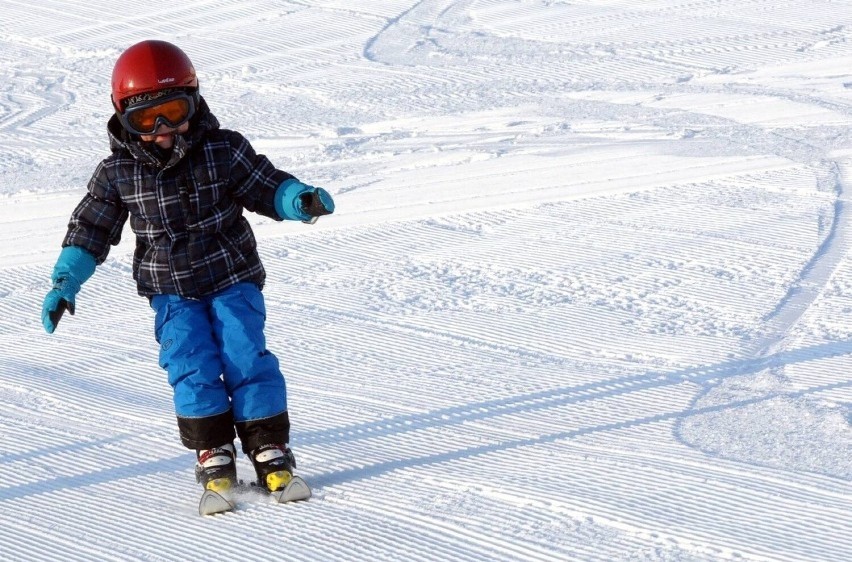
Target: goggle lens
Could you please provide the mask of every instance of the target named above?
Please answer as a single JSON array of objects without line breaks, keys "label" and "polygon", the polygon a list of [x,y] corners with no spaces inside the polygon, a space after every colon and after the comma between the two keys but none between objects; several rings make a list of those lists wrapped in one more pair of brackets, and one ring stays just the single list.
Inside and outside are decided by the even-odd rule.
[{"label": "goggle lens", "polygon": [[126,110],[123,115],[132,132],[139,134],[153,134],[161,123],[173,128],[178,127],[190,118],[195,110],[189,96],[180,96],[157,104],[138,107],[131,107]]}]

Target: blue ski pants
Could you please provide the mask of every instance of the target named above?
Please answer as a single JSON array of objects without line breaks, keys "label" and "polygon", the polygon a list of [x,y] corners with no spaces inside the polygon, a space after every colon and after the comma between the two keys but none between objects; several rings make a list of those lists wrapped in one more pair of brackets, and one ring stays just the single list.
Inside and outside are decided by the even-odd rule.
[{"label": "blue ski pants", "polygon": [[254,283],[238,283],[212,295],[199,299],[189,299],[174,295],[155,295],[150,303],[156,313],[155,334],[160,347],[159,364],[168,373],[168,380],[174,391],[174,404],[178,418],[218,418],[230,411],[236,424],[278,416],[287,411],[286,385],[277,359],[266,347],[264,328],[266,313],[264,300],[260,290]]}]

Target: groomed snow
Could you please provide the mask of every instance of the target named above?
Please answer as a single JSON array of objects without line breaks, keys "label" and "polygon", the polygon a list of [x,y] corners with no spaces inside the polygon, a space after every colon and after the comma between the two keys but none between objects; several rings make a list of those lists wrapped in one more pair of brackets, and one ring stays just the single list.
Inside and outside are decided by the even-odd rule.
[{"label": "groomed snow", "polygon": [[[370,0],[39,1],[1,0],[0,19],[0,560],[19,561],[352,560],[837,561],[852,561],[852,136],[852,2],[822,0]],[[205,96],[223,126],[241,131],[280,167],[334,194],[339,211],[311,226],[252,217],[267,271],[268,341],[286,371],[298,471],[315,487],[312,501],[286,506],[247,500],[235,513],[199,518],[193,454],[178,442],[169,386],[158,365],[152,311],[134,291],[131,231],[77,297],[78,311],[47,336],[40,322],[41,304],[69,217],[98,161],[106,155],[110,72],[123,48],[149,37],[173,41],[194,59]],[[251,465],[241,456],[238,469],[248,479]]]}]

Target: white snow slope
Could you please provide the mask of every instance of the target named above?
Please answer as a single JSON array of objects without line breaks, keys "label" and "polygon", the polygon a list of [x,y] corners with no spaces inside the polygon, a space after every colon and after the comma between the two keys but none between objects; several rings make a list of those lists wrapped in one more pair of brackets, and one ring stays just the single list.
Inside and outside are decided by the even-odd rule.
[{"label": "white snow slope", "polygon": [[[852,561],[852,66],[852,1],[822,0],[217,0],[126,2],[99,0],[2,0],[0,12],[0,560],[176,560],[451,560]],[[198,517],[193,453],[179,443],[168,384],[158,365],[152,311],[136,293],[131,274],[131,231],[77,296],[78,312],[48,336],[40,323],[41,304],[69,217],[98,161],[108,154],[109,81],[113,63],[124,48],[147,37],[171,40],[186,50],[198,68],[203,93],[224,127],[241,131],[279,167],[334,193],[339,211],[314,226],[252,218],[267,271],[268,341],[286,373],[298,470],[316,490],[310,502],[279,507],[263,499],[242,502],[235,513]],[[240,474],[250,477],[249,461],[239,457]]]}]

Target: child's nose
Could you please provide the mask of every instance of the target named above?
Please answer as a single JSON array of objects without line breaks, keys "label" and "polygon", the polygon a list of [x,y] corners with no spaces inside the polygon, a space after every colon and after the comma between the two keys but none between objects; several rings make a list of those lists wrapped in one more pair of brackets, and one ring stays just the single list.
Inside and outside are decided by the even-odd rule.
[{"label": "child's nose", "polygon": [[169,127],[168,125],[164,124],[160,124],[156,130],[155,129],[154,135],[159,135],[168,134],[173,132],[177,130],[177,129],[173,127]]}]

